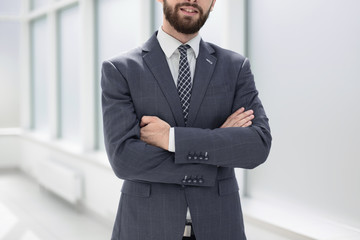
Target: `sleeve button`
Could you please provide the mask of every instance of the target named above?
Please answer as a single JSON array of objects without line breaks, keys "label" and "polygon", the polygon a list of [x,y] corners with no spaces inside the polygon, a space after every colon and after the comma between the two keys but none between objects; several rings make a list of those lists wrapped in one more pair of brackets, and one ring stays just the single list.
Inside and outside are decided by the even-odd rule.
[{"label": "sleeve button", "polygon": [[205,152],[204,159],[206,161],[210,160],[209,159],[209,157],[208,152]]}]

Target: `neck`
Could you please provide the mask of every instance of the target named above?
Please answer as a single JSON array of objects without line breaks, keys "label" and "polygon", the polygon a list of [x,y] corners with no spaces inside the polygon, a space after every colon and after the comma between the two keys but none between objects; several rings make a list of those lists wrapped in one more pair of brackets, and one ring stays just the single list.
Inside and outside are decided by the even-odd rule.
[{"label": "neck", "polygon": [[177,31],[166,21],[164,20],[162,28],[164,32],[165,32],[171,36],[178,40],[182,43],[186,43],[198,35],[198,32],[197,32],[193,34],[184,34]]}]

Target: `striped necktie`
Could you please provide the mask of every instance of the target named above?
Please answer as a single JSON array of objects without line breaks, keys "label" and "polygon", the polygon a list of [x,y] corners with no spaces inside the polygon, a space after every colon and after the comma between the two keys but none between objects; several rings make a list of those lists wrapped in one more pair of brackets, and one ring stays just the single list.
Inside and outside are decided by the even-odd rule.
[{"label": "striped necktie", "polygon": [[191,78],[190,69],[187,57],[187,49],[191,48],[190,47],[189,45],[181,45],[178,49],[180,53],[179,70],[178,80],[177,84],[177,88],[181,103],[182,107],[185,124],[186,126],[188,117],[190,102],[192,85],[191,82]]}]

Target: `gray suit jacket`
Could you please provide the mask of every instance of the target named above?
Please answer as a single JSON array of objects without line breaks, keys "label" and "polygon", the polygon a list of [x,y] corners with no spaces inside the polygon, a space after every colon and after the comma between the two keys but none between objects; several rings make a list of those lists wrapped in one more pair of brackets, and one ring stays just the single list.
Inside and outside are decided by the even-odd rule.
[{"label": "gray suit jacket", "polygon": [[[102,68],[102,101],[105,144],[109,160],[116,175],[124,180],[120,202],[113,232],[112,240],[181,240],[184,229],[187,205],[190,209],[195,233],[198,240],[245,240],[245,235],[237,182],[233,168],[254,168],[265,161],[270,150],[271,138],[268,121],[258,95],[250,68],[249,61],[239,54],[226,50],[212,44],[201,41],[199,55],[197,59],[187,127],[185,127],[179,97],[165,56],[154,34],[143,46],[104,62]],[[140,140],[139,120],[145,115],[157,116],[175,127],[175,140],[176,152],[172,153],[147,144]],[[219,128],[232,113],[241,107],[254,110],[255,118],[251,127],[243,128]]]}]

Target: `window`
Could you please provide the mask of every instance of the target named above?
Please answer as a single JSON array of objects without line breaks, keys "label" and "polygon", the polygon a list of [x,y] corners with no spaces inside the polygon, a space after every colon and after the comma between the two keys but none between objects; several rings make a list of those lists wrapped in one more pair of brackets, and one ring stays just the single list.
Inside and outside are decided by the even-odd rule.
[{"label": "window", "polygon": [[47,52],[48,48],[48,39],[47,22],[45,17],[34,20],[31,24],[31,71],[32,93],[32,127],[37,131],[43,133],[48,133],[49,127],[48,104],[48,63],[49,61]]},{"label": "window", "polygon": [[6,37],[1,37],[0,38],[0,75],[1,80],[0,95],[2,100],[0,102],[0,110],[1,114],[0,121],[0,128],[18,127],[20,123],[19,107],[19,97],[20,91],[18,86],[20,82],[19,80],[20,76],[19,69],[20,59],[20,51],[18,47],[20,43],[20,23],[16,21],[10,20],[0,20],[0,35],[4,36],[3,33],[6,33]]},{"label": "window", "polygon": [[59,36],[59,63],[60,95],[60,135],[62,139],[75,143],[80,143],[81,139],[80,99],[81,95],[79,72],[80,64],[80,59],[79,52],[80,54],[79,31],[80,31],[79,24],[79,10],[77,5],[60,11],[58,17],[58,22],[59,26],[58,30]]},{"label": "window", "polygon": [[21,9],[21,5],[22,1],[18,0],[8,1],[1,0],[3,1],[0,1],[0,15],[5,15],[9,16],[9,15],[13,16],[16,15],[20,15]]},{"label": "window", "polygon": [[50,2],[50,0],[31,0],[31,4],[30,6],[31,10],[35,10],[39,8],[43,7],[49,4]]}]

